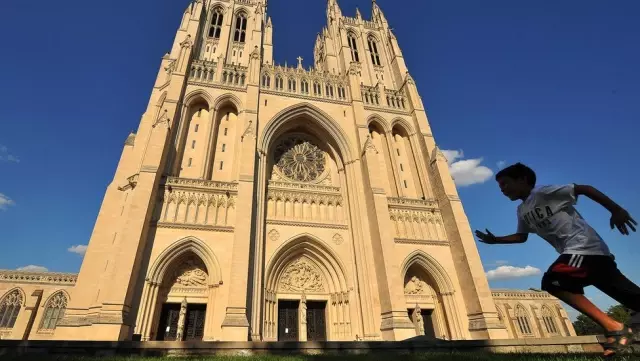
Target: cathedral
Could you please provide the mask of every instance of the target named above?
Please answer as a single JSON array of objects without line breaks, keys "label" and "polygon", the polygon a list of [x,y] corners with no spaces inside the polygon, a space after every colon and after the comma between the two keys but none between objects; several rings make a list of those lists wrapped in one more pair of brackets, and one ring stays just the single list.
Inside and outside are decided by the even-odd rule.
[{"label": "cathedral", "polygon": [[79,275],[0,271],[0,338],[24,340],[311,341],[402,340],[418,336],[448,340],[575,336],[567,314],[558,301],[543,291],[490,290],[470,226],[443,155],[434,140],[425,109],[398,42],[380,6],[373,0],[371,19],[344,16],[336,0],[327,0],[326,25],[315,38],[313,67],[303,68],[301,57],[294,66],[277,66],[273,60],[273,22],[267,14],[267,0],[192,0],[183,13],[172,48],[162,59],[149,101],[136,132],[127,136],[113,180],[106,191]]}]

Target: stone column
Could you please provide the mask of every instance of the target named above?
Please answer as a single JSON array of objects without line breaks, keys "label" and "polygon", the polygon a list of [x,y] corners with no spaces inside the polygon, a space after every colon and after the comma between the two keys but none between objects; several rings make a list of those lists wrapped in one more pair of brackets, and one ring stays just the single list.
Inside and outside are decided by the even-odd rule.
[{"label": "stone column", "polygon": [[150,287],[146,310],[143,321],[142,336],[142,341],[149,341],[151,338],[151,329],[153,325],[153,317],[155,313],[155,309],[158,308],[157,301],[159,290],[159,284],[151,282]]},{"label": "stone column", "polygon": [[306,295],[303,293],[299,306],[299,342],[307,342],[307,304]]},{"label": "stone column", "polygon": [[143,321],[144,323],[144,316],[147,310],[148,303],[149,293],[151,287],[148,279],[146,279],[144,285],[139,307],[138,308],[138,312],[136,320],[135,328],[134,333],[142,335]]},{"label": "stone column", "polygon": [[214,332],[214,319],[216,307],[215,308],[217,291],[220,285],[209,285],[208,293],[209,291],[205,320],[205,326],[204,341],[215,341]]},{"label": "stone column", "polygon": [[450,336],[452,340],[458,340],[465,339],[465,333],[462,326],[456,305],[453,292],[448,292],[446,293],[442,293],[443,307],[445,311],[445,316],[450,322],[451,334]]}]

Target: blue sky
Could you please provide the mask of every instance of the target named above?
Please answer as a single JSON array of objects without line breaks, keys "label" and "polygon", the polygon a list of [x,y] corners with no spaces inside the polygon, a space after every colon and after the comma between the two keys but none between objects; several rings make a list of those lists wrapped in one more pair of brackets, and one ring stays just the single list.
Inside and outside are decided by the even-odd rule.
[{"label": "blue sky", "polygon": [[[459,190],[473,228],[488,228],[498,235],[515,231],[515,205],[502,196],[490,176],[501,163],[526,162],[538,172],[540,183],[588,183],[600,188],[640,219],[640,197],[637,191],[640,119],[640,24],[637,20],[640,2],[632,0],[608,2],[597,0],[530,1],[496,0],[401,1],[377,0],[395,30],[411,73],[417,81],[438,144],[458,157],[451,163],[459,182],[466,183]],[[147,102],[162,56],[170,47],[187,0],[113,0],[88,3],[80,0],[40,1],[4,1],[0,3],[0,33],[2,37],[0,104],[0,268],[13,269],[35,264],[53,271],[76,272],[82,260],[82,246],[87,244],[106,186],[110,182],[127,134],[136,128]],[[269,0],[274,26],[275,59],[292,64],[300,54],[310,65],[315,35],[325,23],[325,0],[305,0],[303,15],[297,17],[289,0]],[[493,287],[528,288],[540,285],[536,269],[544,270],[556,257],[552,248],[535,236],[527,244],[515,246],[478,246],[487,271],[503,266],[515,267],[497,272],[512,278],[490,281]],[[608,229],[608,212],[586,199],[580,201],[579,210],[606,237],[622,268],[631,278],[640,282],[640,269],[637,265],[638,234],[624,238]],[[372,2],[364,0],[340,0],[344,14],[353,16],[357,5],[368,18]],[[604,307],[612,301],[592,290],[587,294]]]}]

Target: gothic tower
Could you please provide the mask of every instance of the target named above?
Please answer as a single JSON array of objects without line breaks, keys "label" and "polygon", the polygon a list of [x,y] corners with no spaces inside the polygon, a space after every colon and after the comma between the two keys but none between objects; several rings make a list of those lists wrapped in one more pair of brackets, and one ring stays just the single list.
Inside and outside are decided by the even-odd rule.
[{"label": "gothic tower", "polygon": [[107,189],[75,287],[71,291],[67,310],[55,333],[55,339],[102,340],[357,340],[401,340],[421,334],[450,339],[508,338],[498,316],[467,219],[444,158],[435,143],[417,86],[407,69],[400,46],[381,8],[373,0],[372,19],[344,17],[336,0],[327,1],[327,23],[315,40],[313,66],[305,70],[300,57],[295,67],[273,64],[273,23],[267,15],[267,0],[193,0],[185,10],[171,51],[164,56],[148,104],[137,131],[127,138],[113,181]]}]

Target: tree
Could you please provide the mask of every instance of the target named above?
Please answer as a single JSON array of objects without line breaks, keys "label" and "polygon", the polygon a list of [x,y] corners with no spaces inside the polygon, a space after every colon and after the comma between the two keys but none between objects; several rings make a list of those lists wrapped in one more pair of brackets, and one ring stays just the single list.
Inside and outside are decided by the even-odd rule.
[{"label": "tree", "polygon": [[[573,323],[574,328],[578,336],[579,335],[594,335],[603,334],[604,330],[597,324],[592,320],[584,314],[580,314]],[[630,310],[625,307],[621,305],[614,305],[607,310],[607,314],[612,318],[619,322],[624,324],[628,324],[630,317]]]}]

